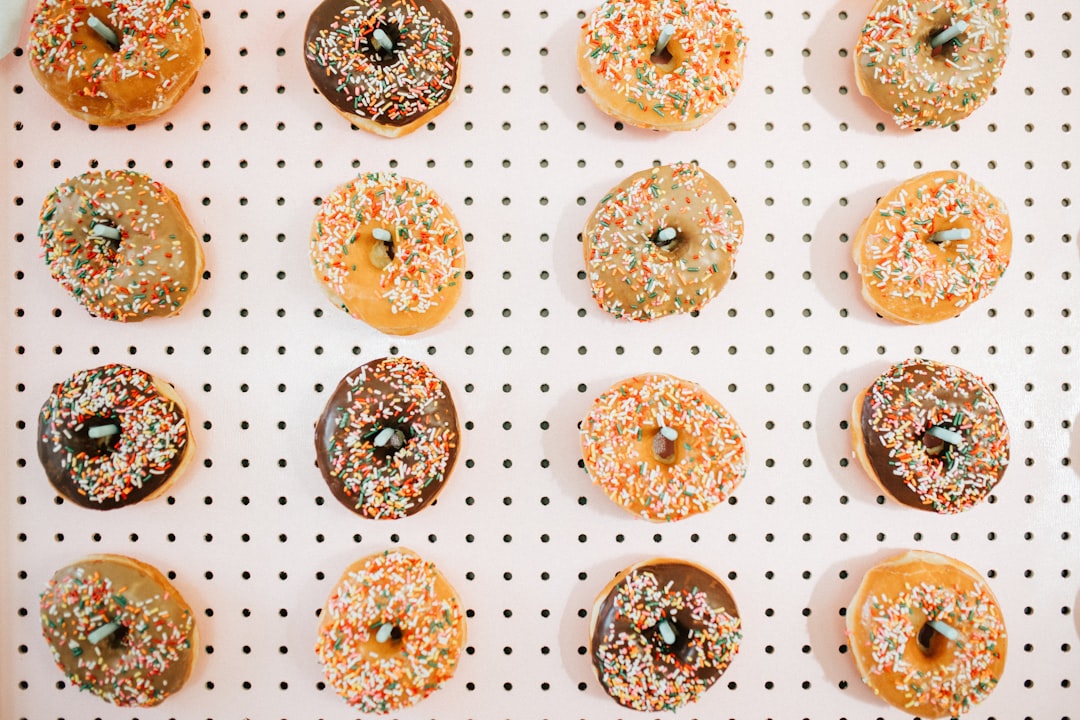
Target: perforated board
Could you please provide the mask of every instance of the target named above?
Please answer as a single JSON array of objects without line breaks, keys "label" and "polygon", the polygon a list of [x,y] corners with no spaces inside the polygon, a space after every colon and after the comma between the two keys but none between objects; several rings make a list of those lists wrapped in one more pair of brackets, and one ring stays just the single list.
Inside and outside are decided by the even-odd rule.
[{"label": "perforated board", "polygon": [[[313,90],[302,65],[301,36],[311,1],[230,0],[206,5],[204,28],[211,54],[192,91],[169,116],[135,129],[92,129],[64,114],[32,80],[23,54],[0,59],[1,427],[0,444],[0,716],[15,718],[345,718],[355,714],[324,685],[313,652],[316,612],[345,565],[363,555],[401,544],[437,562],[469,607],[469,647],[454,680],[403,718],[627,718],[601,691],[586,657],[588,607],[615,570],[653,555],[694,559],[727,578],[745,619],[743,649],[721,682],[680,718],[906,717],[874,700],[845,654],[842,612],[868,566],[902,548],[921,548],[956,555],[989,576],[1008,623],[1012,650],[1001,686],[971,717],[1058,719],[1077,715],[1078,483],[1077,288],[1077,60],[1072,54],[1080,7],[1073,0],[1012,0],[1013,50],[994,99],[956,129],[902,133],[855,90],[849,53],[871,3],[865,0],[735,2],[750,37],[745,82],[733,104],[696,134],[655,134],[616,126],[578,90],[573,51],[587,5],[561,0],[508,2],[451,0],[465,38],[464,93],[432,126],[393,142],[351,130]],[[307,234],[317,199],[359,171],[387,169],[426,180],[453,206],[466,232],[469,274],[461,303],[446,324],[408,340],[382,336],[327,304],[308,269]],[[651,163],[696,158],[736,195],[748,231],[731,284],[700,315],[634,325],[607,318],[590,299],[577,236],[594,204],[621,178]],[[209,276],[178,318],[126,327],[89,318],[47,275],[36,238],[38,208],[54,184],[93,167],[134,167],[175,189],[205,240]],[[845,422],[854,395],[889,364],[914,354],[959,364],[993,381],[1013,435],[1013,463],[992,501],[958,517],[938,517],[886,503],[853,459]],[[653,369],[703,383],[735,414],[749,436],[750,471],[730,504],[673,525],[649,525],[613,507],[581,469],[576,427],[596,394],[623,377]],[[950,166],[968,171],[1007,202],[1017,239],[1011,268],[994,294],[958,319],[927,327],[900,327],[878,319],[861,301],[848,241],[878,196],[909,175]],[[175,574],[175,583],[196,609],[203,643],[190,685],[157,709],[119,710],[64,685],[39,634],[36,598],[55,568],[95,551],[128,553]],[[332,500],[313,464],[312,426],[332,388],[349,369],[389,352],[423,358],[451,384],[465,427],[462,461],[437,504],[409,520],[363,521]],[[108,362],[132,363],[175,382],[191,408],[199,459],[167,497],[104,515],[57,502],[35,458],[36,415],[51,385],[76,370]]]}]

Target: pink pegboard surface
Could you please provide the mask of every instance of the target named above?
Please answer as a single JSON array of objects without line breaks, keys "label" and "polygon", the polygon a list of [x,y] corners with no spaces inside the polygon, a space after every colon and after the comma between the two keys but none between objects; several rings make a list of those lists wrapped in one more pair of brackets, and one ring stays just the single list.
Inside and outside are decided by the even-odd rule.
[{"label": "pink pegboard surface", "polygon": [[[1013,50],[994,99],[954,130],[902,134],[855,90],[849,53],[871,3],[866,0],[735,2],[750,39],[744,84],[731,106],[697,133],[661,135],[616,126],[578,90],[573,52],[586,4],[556,0],[451,0],[465,40],[462,94],[432,126],[393,142],[351,130],[313,90],[302,65],[301,34],[313,2],[295,0],[203,3],[210,56],[190,94],[164,119],[133,129],[93,129],[66,116],[31,78],[24,54],[0,59],[0,373],[0,579],[0,716],[7,718],[345,718],[353,714],[322,682],[313,651],[317,611],[343,567],[360,556],[401,543],[435,560],[468,605],[470,646],[453,681],[402,718],[616,718],[629,716],[603,695],[584,653],[592,598],[617,569],[657,554],[693,559],[726,577],[744,615],[744,647],[722,682],[680,718],[904,718],[872,697],[844,652],[843,609],[869,565],[910,546],[952,554],[987,574],[1006,614],[1012,648],[1002,685],[971,718],[1057,720],[1078,715],[1078,480],[1077,253],[1078,61],[1073,55],[1080,10],[1073,0],[1012,0]],[[453,206],[467,234],[468,278],[458,310],[434,331],[405,339],[383,337],[328,305],[307,268],[307,233],[317,198],[359,171],[388,169],[426,180]],[[747,231],[734,280],[702,314],[631,326],[606,317],[589,298],[577,236],[594,204],[621,178],[652,163],[696,158],[737,196]],[[125,327],[91,319],[48,277],[36,239],[38,207],[55,183],[93,167],[134,167],[173,187],[204,237],[209,274],[194,300],[178,318]],[[958,517],[934,517],[882,501],[853,459],[845,423],[854,394],[890,363],[915,354],[959,364],[993,381],[1013,434],[1013,463],[992,501]],[[670,372],[702,383],[728,407],[749,435],[750,471],[731,504],[673,526],[646,524],[614,508],[581,470],[576,426],[595,395],[622,377],[650,370]],[[196,611],[204,642],[191,685],[155,710],[118,710],[62,684],[38,630],[36,598],[54,569],[94,551],[129,553],[169,571]],[[861,303],[848,241],[879,195],[910,175],[950,165],[971,173],[1007,202],[1017,239],[1012,265],[995,293],[958,319],[928,327],[900,327],[879,320]],[[460,464],[437,505],[398,523],[360,520],[333,501],[313,465],[312,426],[335,383],[351,368],[391,352],[424,359],[451,384],[466,431]],[[75,370],[108,362],[132,363],[173,381],[190,405],[199,458],[165,498],[104,515],[57,502],[35,458],[36,416],[51,385]]]}]

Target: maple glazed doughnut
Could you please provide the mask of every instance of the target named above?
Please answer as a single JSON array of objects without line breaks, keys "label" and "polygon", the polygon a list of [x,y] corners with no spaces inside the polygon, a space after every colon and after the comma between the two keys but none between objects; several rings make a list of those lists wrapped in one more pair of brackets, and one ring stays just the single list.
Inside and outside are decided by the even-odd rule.
[{"label": "maple glazed doughnut", "polygon": [[181,689],[191,674],[199,645],[197,628],[191,608],[165,576],[152,566],[126,556],[101,554],[90,556],[56,571],[39,599],[42,631],[55,661],[74,687],[89,691],[118,706],[150,707],[158,704]]},{"label": "maple glazed doughnut", "polygon": [[1009,463],[1010,436],[1002,411],[988,385],[982,379],[958,367],[921,359],[910,359],[893,365],[855,398],[852,409],[852,439],[855,452],[865,470],[889,496],[906,506],[946,514],[960,513],[983,501],[1000,481]]},{"label": "maple glazed doughnut", "polygon": [[985,699],[998,684],[1006,663],[1007,635],[1002,612],[988,584],[976,570],[957,560],[931,552],[910,550],[875,566],[864,577],[845,615],[851,653],[864,682],[883,700],[911,715],[927,718],[957,717]]},{"label": "maple glazed doughnut", "polygon": [[1008,50],[1009,28],[1006,0],[878,0],[867,19],[855,48],[854,59],[858,89],[882,110],[889,113],[900,127],[908,129],[947,127],[965,118],[987,101],[1003,68]]},{"label": "maple glazed doughnut", "polygon": [[337,112],[357,127],[386,137],[397,137],[413,131],[427,123],[448,107],[456,92],[461,52],[460,32],[452,12],[441,0],[324,0],[310,15],[305,34],[305,57],[307,70],[316,88],[334,107]]},{"label": "maple glazed doughnut", "polygon": [[382,332],[397,335],[408,335],[429,329],[447,317],[460,296],[465,261],[463,236],[453,212],[425,183],[390,173],[367,173],[335,189],[322,203],[312,226],[310,256],[314,274],[333,303]]},{"label": "maple glazed doughnut", "polygon": [[315,439],[318,467],[335,497],[354,512],[368,518],[395,519],[415,514],[432,502],[443,488],[455,464],[460,446],[460,434],[456,411],[449,389],[424,363],[405,357],[387,357],[367,363],[351,372],[341,380],[316,425]]},{"label": "maple glazed doughnut", "polygon": [[594,604],[590,626],[590,650],[593,667],[605,691],[620,705],[639,711],[675,710],[696,700],[718,680],[738,652],[741,635],[738,609],[726,585],[705,568],[686,561],[658,558],[636,564],[622,571],[602,590]]},{"label": "maple glazed doughnut", "polygon": [[39,414],[37,452],[49,481],[60,495],[82,507],[105,510],[121,507],[159,496],[180,476],[194,455],[194,441],[190,433],[184,403],[170,384],[141,370],[118,364],[80,371],[53,387]]},{"label": "maple glazed doughnut", "polygon": [[453,676],[466,641],[466,623],[462,602],[453,587],[431,562],[425,561],[409,549],[397,548],[363,558],[349,566],[333,589],[321,613],[316,651],[329,685],[352,706],[366,713],[387,713],[417,704]]},{"label": "maple glazed doughnut", "polygon": [[118,0],[39,0],[31,21],[28,54],[33,74],[47,92],[71,114],[90,123],[105,125],[123,125],[141,122],[159,116],[173,106],[193,83],[206,55],[199,12],[186,0],[140,0],[133,2]]},{"label": "maple glazed doughnut", "polygon": [[711,509],[725,500],[746,474],[747,462],[744,433],[725,408],[699,385],[664,373],[636,375],[611,387],[596,399],[581,426],[581,440],[584,463],[590,476],[613,501],[631,513],[653,521],[676,521]]},{"label": "maple glazed doughnut", "polygon": [[582,27],[577,49],[577,62],[584,89],[602,111],[628,124],[655,130],[689,130],[699,128],[730,102],[741,83],[747,40],[735,11],[719,0],[607,0],[594,10]]},{"label": "maple glazed doughnut", "polygon": [[204,261],[201,245],[176,195],[165,186],[140,173],[122,170],[92,171],[70,179],[53,190],[42,205],[38,234],[50,274],[93,316],[121,322],[131,322],[177,314],[195,292],[203,275]]},{"label": "maple glazed doughnut", "polygon": [[851,250],[861,278],[863,299],[882,317],[898,323],[920,324],[936,322],[953,317],[991,292],[1007,269],[1012,251],[1012,232],[1008,211],[1002,202],[965,173],[950,170],[929,173],[907,180],[882,197],[856,233]]},{"label": "maple glazed doughnut", "polygon": [[643,170],[628,177],[601,199],[586,224],[582,234],[585,263],[593,295],[599,306],[617,318],[643,321],[702,309],[722,289],[732,275],[735,257],[743,237],[743,219],[734,201],[721,183],[694,163],[677,163]]}]

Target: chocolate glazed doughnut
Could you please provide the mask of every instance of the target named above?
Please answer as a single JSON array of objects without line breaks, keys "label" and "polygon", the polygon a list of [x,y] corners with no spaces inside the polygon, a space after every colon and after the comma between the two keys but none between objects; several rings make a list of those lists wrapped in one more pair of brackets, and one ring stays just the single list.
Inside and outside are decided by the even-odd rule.
[{"label": "chocolate glazed doughnut", "polygon": [[369,362],[346,375],[339,384],[316,425],[315,436],[318,466],[328,486],[339,501],[358,514],[372,519],[395,519],[415,514],[432,502],[443,487],[455,464],[460,445],[457,415],[448,387],[424,363],[405,357],[390,357]]},{"label": "chocolate glazed doughnut", "polygon": [[605,691],[620,705],[640,711],[675,710],[695,700],[718,680],[738,651],[741,638],[739,615],[734,599],[722,581],[703,567],[683,560],[657,558],[634,565],[619,573],[601,592],[594,606],[590,629],[590,651],[594,668]]},{"label": "chocolate glazed doughnut", "polygon": [[324,0],[310,16],[305,33],[305,55],[307,70],[316,88],[342,116],[358,127],[383,136],[394,137],[409,133],[432,119],[448,106],[456,91],[461,46],[460,33],[452,11],[440,0]]}]

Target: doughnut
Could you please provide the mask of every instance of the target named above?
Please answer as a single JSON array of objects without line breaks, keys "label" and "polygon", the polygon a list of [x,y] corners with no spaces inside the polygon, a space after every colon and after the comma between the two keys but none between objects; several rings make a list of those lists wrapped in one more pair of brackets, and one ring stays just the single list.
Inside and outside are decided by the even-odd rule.
[{"label": "doughnut", "polygon": [[316,651],[329,685],[350,704],[363,713],[387,713],[415,705],[453,676],[466,641],[466,623],[461,601],[453,587],[434,565],[407,548],[397,548],[363,558],[349,566],[335,586],[321,612]]},{"label": "doughnut", "polygon": [[186,408],[172,385],[141,370],[118,364],[80,371],[53,387],[39,414],[37,450],[48,480],[62,497],[82,507],[103,510],[114,509],[159,496],[179,477],[194,455],[194,441],[190,434]]},{"label": "doughnut", "polygon": [[654,522],[679,520],[707,511],[724,501],[746,474],[747,462],[744,433],[725,408],[699,385],[664,373],[642,374],[617,383],[598,397],[581,425],[581,440],[584,463],[591,478],[614,502],[626,510]]},{"label": "doughnut", "polygon": [[385,137],[397,137],[411,132],[428,123],[447,108],[456,93],[461,53],[460,31],[452,12],[441,0],[325,0],[310,14],[305,33],[305,60],[308,73],[318,92],[329,101],[340,115],[357,127]]},{"label": "doughnut", "polygon": [[877,0],[866,21],[854,52],[855,73],[858,88],[902,128],[915,130],[949,126],[969,116],[990,97],[995,82],[1002,71],[1008,50],[1009,26],[1006,0]]},{"label": "doughnut", "polygon": [[1000,608],[989,586],[978,572],[960,561],[932,552],[910,550],[879,564],[866,573],[846,613],[847,633],[852,656],[864,682],[885,701],[911,715],[927,718],[954,717],[966,712],[989,695],[997,685],[1006,664],[1007,634]]},{"label": "doughnut", "polygon": [[912,324],[931,323],[953,317],[992,291],[1008,266],[1012,247],[1012,232],[1008,212],[1003,203],[966,174],[951,170],[928,173],[908,180],[883,196],[855,234],[852,251],[862,282],[862,297],[880,316],[895,322]]},{"label": "doughnut", "polygon": [[93,316],[121,322],[132,322],[154,317],[165,317],[178,313],[197,288],[205,266],[201,245],[175,193],[142,173],[120,170],[91,171],[68,180],[53,190],[42,204],[38,234],[50,274]]},{"label": "doughnut", "polygon": [[906,506],[948,515],[962,512],[983,501],[1000,481],[1008,465],[1010,440],[1008,428],[997,400],[984,380],[961,368],[923,359],[910,359],[893,365],[857,396],[853,404],[851,425],[853,446],[861,465],[889,497]]},{"label": "doughnut", "polygon": [[453,212],[425,183],[391,173],[367,173],[335,189],[322,203],[312,226],[310,256],[314,274],[333,303],[382,332],[395,335],[408,335],[429,329],[445,319],[460,297],[465,261],[463,236]]},{"label": "doughnut", "polygon": [[593,667],[603,688],[619,705],[636,710],[653,712],[675,710],[696,700],[718,680],[738,652],[741,635],[738,609],[726,585],[712,573],[701,566],[682,560],[658,558],[636,564],[622,571],[601,591],[594,604],[590,624],[590,650]]},{"label": "doughnut", "polygon": [[730,102],[741,83],[747,40],[735,11],[719,0],[605,0],[583,23],[577,49],[577,63],[584,89],[600,109],[623,123],[654,130],[691,130],[700,127]]},{"label": "doughnut", "polygon": [[28,54],[32,73],[46,91],[73,116],[97,125],[126,125],[150,120],[170,110],[191,86],[206,56],[199,12],[185,0],[39,0],[31,21]]},{"label": "doughnut", "polygon": [[586,223],[582,235],[585,264],[594,298],[599,306],[617,318],[645,321],[673,314],[699,311],[723,288],[732,274],[735,256],[743,237],[743,219],[732,197],[717,180],[694,163],[678,163],[643,170],[628,177],[603,197]]},{"label": "doughnut", "polygon": [[344,505],[363,517],[378,519],[397,519],[415,514],[431,503],[442,489],[454,466],[460,448],[460,432],[455,408],[448,386],[423,363],[406,357],[386,357],[365,364],[349,373],[341,380],[316,424],[315,439],[318,467],[335,497]]},{"label": "doughnut", "polygon": [[93,554],[55,572],[40,599],[42,631],[55,661],[74,687],[86,690],[118,706],[153,707],[181,689],[192,672],[199,642],[193,611],[169,580],[153,566],[122,555]]}]

